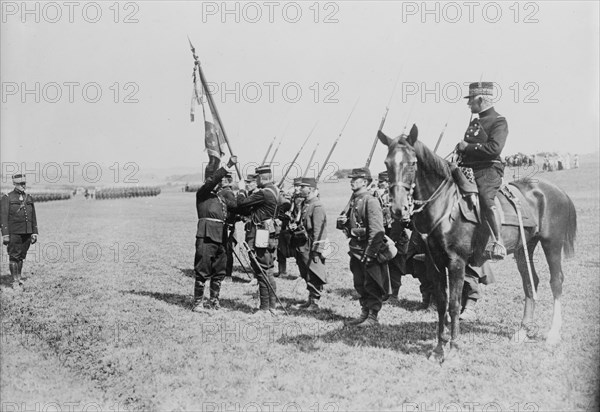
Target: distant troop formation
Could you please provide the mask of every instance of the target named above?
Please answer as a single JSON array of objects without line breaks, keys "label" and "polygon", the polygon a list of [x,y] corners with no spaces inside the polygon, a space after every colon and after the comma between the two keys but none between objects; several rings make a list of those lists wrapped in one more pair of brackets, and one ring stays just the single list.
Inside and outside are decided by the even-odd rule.
[{"label": "distant troop formation", "polygon": [[[106,199],[130,198],[137,197],[144,197],[155,196],[159,195],[161,191],[160,187],[146,186],[134,187],[103,188],[95,191],[95,199],[101,200]],[[86,197],[89,196],[89,192]]]}]

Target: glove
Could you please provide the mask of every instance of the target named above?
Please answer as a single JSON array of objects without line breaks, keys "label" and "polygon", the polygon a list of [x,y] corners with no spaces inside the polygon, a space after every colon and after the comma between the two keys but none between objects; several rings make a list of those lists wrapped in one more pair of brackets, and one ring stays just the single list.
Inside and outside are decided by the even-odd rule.
[{"label": "glove", "polygon": [[464,151],[468,145],[468,144],[465,140],[461,141],[456,145],[456,151],[459,152],[464,152]]},{"label": "glove", "polygon": [[3,245],[7,245],[9,242],[10,236],[8,235],[4,235],[3,237],[2,235],[3,241]]},{"label": "glove", "polygon": [[38,236],[37,234],[32,234],[31,239],[31,244],[35,244],[37,242]]},{"label": "glove", "polygon": [[324,259],[321,254],[322,253],[316,252],[314,252],[310,255],[312,255],[312,262],[316,264],[324,261]]},{"label": "glove", "polygon": [[227,164],[227,167],[230,168],[236,164],[237,164],[237,156],[231,156]]},{"label": "glove", "polygon": [[336,222],[336,228],[342,230],[346,229],[345,228],[345,225],[348,219],[346,215],[339,215]]}]

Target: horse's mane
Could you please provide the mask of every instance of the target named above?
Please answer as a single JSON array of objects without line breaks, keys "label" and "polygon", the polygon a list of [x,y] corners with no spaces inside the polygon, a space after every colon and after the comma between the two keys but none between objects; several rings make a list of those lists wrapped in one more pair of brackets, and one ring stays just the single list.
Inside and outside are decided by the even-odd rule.
[{"label": "horse's mane", "polygon": [[434,153],[424,144],[420,141],[418,139],[413,146],[419,162],[420,167],[430,172],[434,172],[442,178],[446,178],[451,176],[451,171],[448,162],[443,159]]}]

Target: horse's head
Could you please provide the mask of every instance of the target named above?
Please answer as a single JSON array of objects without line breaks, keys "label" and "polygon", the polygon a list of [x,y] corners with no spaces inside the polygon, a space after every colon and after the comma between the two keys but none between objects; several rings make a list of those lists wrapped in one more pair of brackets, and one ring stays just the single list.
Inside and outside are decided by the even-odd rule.
[{"label": "horse's head", "polygon": [[412,197],[411,197],[415,182],[417,167],[417,157],[413,146],[417,139],[418,131],[416,125],[413,125],[408,136],[402,135],[393,139],[387,136],[381,131],[378,132],[378,139],[389,148],[385,163],[388,172],[390,185],[389,185],[391,209],[392,215],[395,219],[410,220],[410,213]]}]

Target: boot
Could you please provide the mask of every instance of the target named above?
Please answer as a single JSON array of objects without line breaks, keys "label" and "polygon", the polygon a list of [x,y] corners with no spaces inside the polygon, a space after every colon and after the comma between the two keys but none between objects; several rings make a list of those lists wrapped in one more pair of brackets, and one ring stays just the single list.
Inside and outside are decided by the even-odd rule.
[{"label": "boot", "polygon": [[18,263],[16,262],[10,261],[9,264],[9,268],[13,282],[13,287],[16,287],[19,283],[20,277],[19,279],[18,270]]},{"label": "boot", "polygon": [[361,327],[366,327],[375,326],[379,325],[378,319],[378,311],[374,310],[371,310],[366,320],[356,326]]},{"label": "boot", "polygon": [[219,297],[220,293],[221,281],[219,280],[211,279],[210,288],[210,293],[209,308],[216,310],[218,310],[222,307],[220,307]]},{"label": "boot", "polygon": [[307,307],[306,310],[311,312],[316,311],[317,311],[320,309],[319,302],[319,298],[311,297],[313,298],[309,298],[310,304],[311,305]]},{"label": "boot", "polygon": [[313,299],[312,296],[309,296],[307,301],[304,303],[297,306],[298,307],[296,308],[301,310],[309,308],[312,304],[313,303]]},{"label": "boot", "polygon": [[22,279],[22,275],[23,261],[19,261],[18,264],[18,282],[19,286],[22,286],[24,283]]},{"label": "boot", "polygon": [[419,308],[421,310],[425,310],[429,308],[430,304],[432,304],[432,298],[431,294],[432,293],[426,292],[422,294],[422,302]]},{"label": "boot", "polygon": [[270,304],[269,299],[269,289],[264,279],[262,279],[262,275],[261,274],[261,278],[258,279],[259,291],[259,297],[260,303],[259,310],[264,311],[268,311],[269,309]]},{"label": "boot", "polygon": [[496,241],[491,241],[486,247],[486,252],[490,260],[501,260],[505,258],[507,253],[506,249],[503,244],[501,237],[501,228],[500,224],[501,220],[498,212],[495,206],[492,206],[486,215],[487,220],[490,226],[490,228]]},{"label": "boot", "polygon": [[361,307],[361,315],[357,318],[347,322],[346,325],[351,326],[355,326],[360,324],[366,321],[369,316],[369,309],[366,307]]},{"label": "boot", "polygon": [[275,277],[273,274],[269,274],[268,277],[269,283],[271,286],[269,289],[269,309],[272,311],[276,310],[277,306],[277,300],[276,293],[277,287],[275,279]]},{"label": "boot", "polygon": [[205,286],[203,282],[202,282],[196,277],[194,289],[194,302],[192,310],[195,312],[204,312],[204,290]]},{"label": "boot", "polygon": [[273,276],[278,277],[279,277],[283,275],[287,275],[287,260],[285,257],[281,256],[278,253],[278,259],[277,257],[278,263],[278,273]]}]

